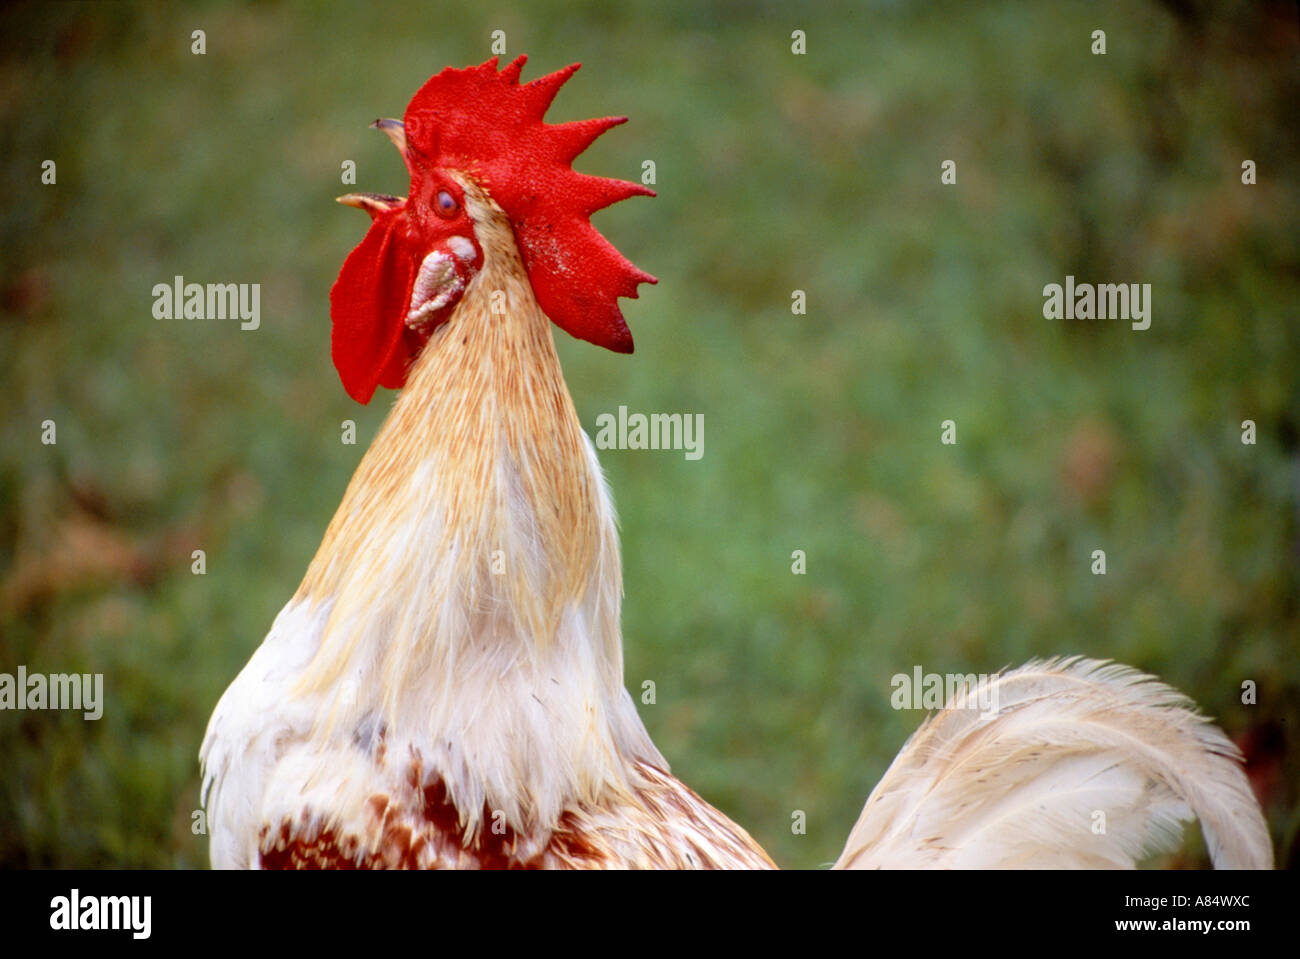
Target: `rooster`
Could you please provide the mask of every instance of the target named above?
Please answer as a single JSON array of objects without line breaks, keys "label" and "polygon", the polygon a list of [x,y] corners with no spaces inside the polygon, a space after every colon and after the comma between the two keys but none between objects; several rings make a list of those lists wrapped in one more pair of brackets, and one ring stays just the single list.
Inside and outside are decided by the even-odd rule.
[{"label": "rooster", "polygon": [[[402,119],[374,123],[397,145],[411,177],[407,197],[355,192],[339,199],[370,214],[372,226],[345,262],[331,293],[332,358],[348,395],[366,404],[379,386],[403,390],[353,478],[300,587],[214,710],[200,753],[213,866],[226,868],[773,867],[751,836],[671,775],[623,685],[620,558],[613,505],[591,442],[582,430],[563,377],[549,324],[614,352],[631,353],[633,341],[617,301],[656,279],[626,261],[589,223],[591,213],[649,188],[572,171],[572,160],[624,117],[546,125],[542,116],[577,64],[521,85],[522,58],[437,73],[414,95]],[[1032,664],[996,678],[997,712],[972,710],[959,694],[913,736],[870,797],[837,867],[1126,866],[1173,839],[1181,822],[1198,816],[1216,865],[1270,866],[1269,836],[1230,742],[1173,690],[1126,667],[1076,659]],[[1096,831],[1098,809],[1110,825]]]}]

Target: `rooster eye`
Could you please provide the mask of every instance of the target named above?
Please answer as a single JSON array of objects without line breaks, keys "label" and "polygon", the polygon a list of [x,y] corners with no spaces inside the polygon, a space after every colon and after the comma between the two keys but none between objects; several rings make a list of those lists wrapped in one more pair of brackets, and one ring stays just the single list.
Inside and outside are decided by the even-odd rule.
[{"label": "rooster eye", "polygon": [[459,209],[459,205],[454,197],[448,191],[444,190],[438,193],[435,199],[435,208],[437,213],[442,217],[449,218],[455,215]]}]

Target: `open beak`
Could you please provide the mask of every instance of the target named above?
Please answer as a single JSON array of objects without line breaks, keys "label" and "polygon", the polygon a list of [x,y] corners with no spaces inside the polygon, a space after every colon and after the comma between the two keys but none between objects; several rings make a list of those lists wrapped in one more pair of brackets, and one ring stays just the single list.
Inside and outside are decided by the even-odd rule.
[{"label": "open beak", "polygon": [[[405,198],[375,193],[349,193],[336,199],[341,204],[365,210],[374,219],[405,204]],[[405,126],[401,119],[381,118],[374,121],[370,126],[383,132],[397,148],[406,162],[407,159],[407,146]]]}]

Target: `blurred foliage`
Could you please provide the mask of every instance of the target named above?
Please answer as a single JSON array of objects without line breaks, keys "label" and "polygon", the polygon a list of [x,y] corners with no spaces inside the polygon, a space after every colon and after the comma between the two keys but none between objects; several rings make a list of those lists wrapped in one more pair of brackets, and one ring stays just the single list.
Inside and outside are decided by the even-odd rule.
[{"label": "blurred foliage", "polygon": [[[340,389],[328,355],[328,288],[365,219],[334,204],[342,160],[356,160],[358,189],[404,192],[401,160],[367,122],[399,111],[429,73],[486,59],[492,29],[532,57],[526,78],[579,59],[585,67],[557,98],[552,121],[625,112],[633,120],[591,148],[580,169],[637,179],[644,158],[656,161],[659,196],[600,213],[597,224],[635,262],[662,279],[625,307],[639,352],[619,357],[557,335],[583,425],[613,409],[703,412],[706,456],[610,450],[602,455],[620,509],[626,565],[627,686],[655,679],[659,703],[639,708],[675,773],[751,831],[782,865],[813,867],[833,860],[867,794],[921,716],[889,709],[890,676],[899,671],[980,672],[1059,652],[1114,658],[1156,673],[1190,694],[1248,749],[1283,862],[1294,861],[1300,775],[1300,520],[1300,362],[1296,15],[1292,2],[920,3],[614,5],[578,1],[558,4],[16,4],[0,10],[0,171],[11,192],[0,213],[0,377],[0,670],[104,672],[108,705],[98,723],[51,712],[0,712],[0,864],[12,866],[205,866],[206,839],[192,835],[199,741],[212,708],[295,588],[389,399],[359,409]],[[1043,320],[1042,287],[1069,274],[1084,282],[1151,282],[1152,326]],[[262,283],[262,324],[152,319],[152,286],[173,278]],[[358,420],[359,446],[338,441],[345,418]],[[791,290],[807,290],[808,315],[791,316]],[[1090,552],[1106,549],[1108,575],[1089,574]],[[57,160],[57,186],[39,183],[41,160]],[[957,161],[957,186],[939,185],[942,160]],[[958,445],[939,444],[942,420],[958,422]],[[808,55],[790,54],[794,28],[808,32]],[[1095,28],[1107,30],[1107,55],[1088,52]],[[44,419],[57,421],[57,446],[38,441]],[[1258,445],[1240,443],[1242,420],[1258,423]],[[792,835],[791,811],[807,811],[808,835]],[[1240,704],[1245,679],[1258,683],[1259,705]],[[207,55],[190,54],[192,30],[206,30]],[[1241,185],[1244,159],[1258,163],[1258,185]],[[790,574],[794,549],[807,551],[807,575]],[[207,550],[206,576],[189,572],[196,548]],[[1200,862],[1196,838],[1175,864]]]}]

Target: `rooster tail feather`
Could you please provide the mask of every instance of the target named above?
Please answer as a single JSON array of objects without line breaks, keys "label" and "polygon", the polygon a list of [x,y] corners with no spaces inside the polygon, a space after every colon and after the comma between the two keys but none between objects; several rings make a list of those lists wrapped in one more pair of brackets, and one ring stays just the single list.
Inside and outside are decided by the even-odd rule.
[{"label": "rooster tail feather", "polygon": [[1155,678],[1120,664],[1077,658],[1036,661],[990,679],[986,689],[957,694],[910,738],[869,798],[834,868],[1134,868],[1140,859],[1176,847],[1186,821],[1198,819],[1216,868],[1272,868],[1273,858],[1268,828],[1242,769],[1240,752],[1187,698]]}]

